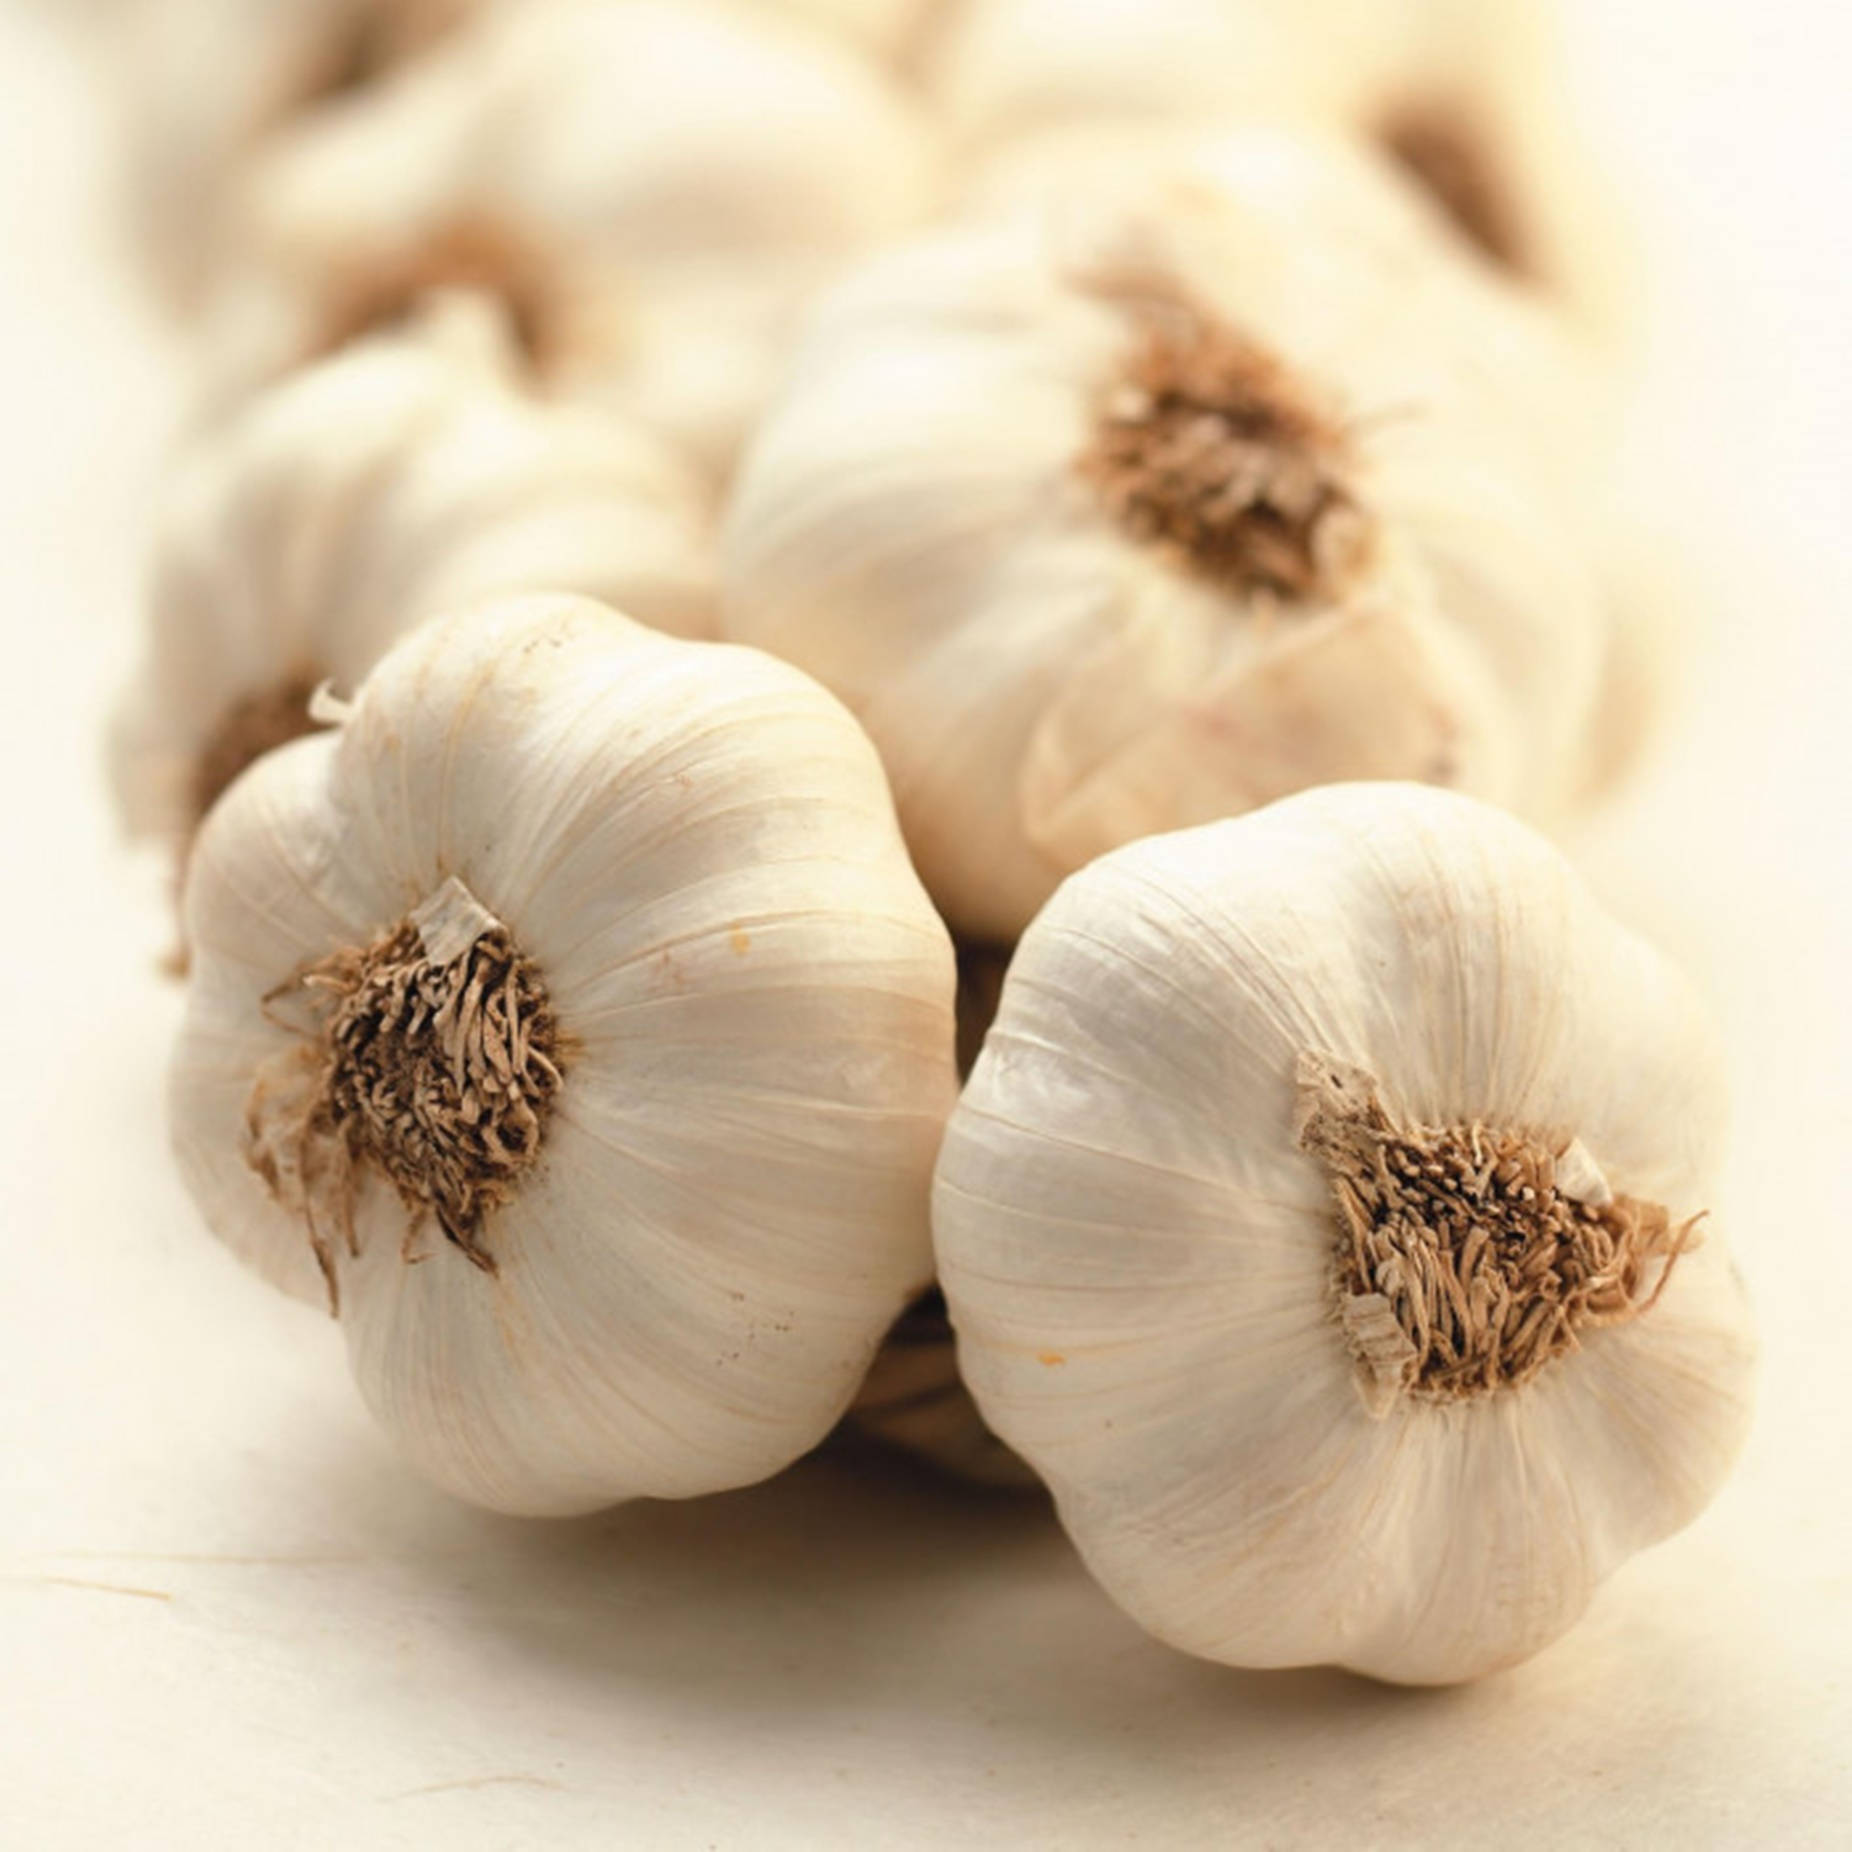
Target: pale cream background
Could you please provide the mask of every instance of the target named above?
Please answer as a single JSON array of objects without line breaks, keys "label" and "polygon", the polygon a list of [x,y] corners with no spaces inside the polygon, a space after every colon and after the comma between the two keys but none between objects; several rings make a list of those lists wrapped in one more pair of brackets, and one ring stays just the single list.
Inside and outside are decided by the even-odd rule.
[{"label": "pale cream background", "polygon": [[1737,1481],[1700,1525],[1619,1576],[1575,1635],[1531,1665],[1473,1690],[1405,1695],[1326,1673],[1250,1678],[1192,1663],[1145,1641],[1093,1591],[1044,1513],[819,1464],[752,1493],[548,1529],[478,1517],[408,1483],[360,1416],[328,1321],[266,1295],[205,1238],[165,1163],[157,1093],[178,998],[153,972],[166,938],[159,879],[113,842],[99,774],[99,726],[129,651],[139,548],[177,397],[171,356],[128,295],[106,215],[105,116],[74,59],[35,12],[0,12],[0,869],[0,1842],[9,1847],[278,1848],[1145,1846],[1852,1846],[1852,1260],[1842,1182],[1852,1141],[1852,866],[1848,865],[1852,636],[1852,185],[1845,122],[1852,29],[1826,0],[1593,0],[1579,8],[1591,98],[1639,179],[1663,289],[1642,453],[1682,457],[1692,484],[1678,547],[1717,616],[1679,731],[1649,779],[1583,845],[1603,891],[1696,970],[1727,1025],[1741,1107],[1726,1208],[1763,1316],[1768,1356],[1760,1423]]}]

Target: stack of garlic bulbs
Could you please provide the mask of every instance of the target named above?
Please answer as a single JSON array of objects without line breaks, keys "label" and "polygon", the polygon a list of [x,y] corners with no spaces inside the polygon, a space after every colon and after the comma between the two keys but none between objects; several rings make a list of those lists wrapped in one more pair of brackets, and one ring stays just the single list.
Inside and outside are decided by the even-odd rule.
[{"label": "stack of garlic bulbs", "polygon": [[[1755,1349],[1715,1200],[1722,1080],[1702,1019],[1675,978],[1599,910],[1546,839],[1603,779],[1637,681],[1604,579],[1617,268],[1522,0],[290,0],[147,0],[152,236],[195,283],[208,389],[157,536],[146,657],[112,742],[125,816],[181,849],[189,996],[168,1094],[175,1152],[206,1223],[257,1274],[338,1318],[358,1391],[412,1468],[465,1500],[536,1516],[749,1484],[850,1425],[988,1485],[1044,1483],[1100,1584],[1155,1634],[1243,1666],[1331,1661],[1413,1683],[1469,1678],[1536,1651],[1572,1623],[1601,1576],[1702,1509],[1741,1444]],[[175,48],[208,46],[197,121],[175,105]]]},{"label": "stack of garlic bulbs", "polygon": [[857,251],[913,222],[932,201],[931,141],[907,103],[874,67],[830,37],[708,0],[534,0],[489,13],[368,94],[276,141],[245,177],[230,209],[225,274],[213,310],[227,393],[288,367],[397,312],[435,282],[459,282],[499,291],[518,314],[535,383],[552,395],[608,405],[655,426],[717,474],[724,471],[776,375],[793,320],[811,289]]}]

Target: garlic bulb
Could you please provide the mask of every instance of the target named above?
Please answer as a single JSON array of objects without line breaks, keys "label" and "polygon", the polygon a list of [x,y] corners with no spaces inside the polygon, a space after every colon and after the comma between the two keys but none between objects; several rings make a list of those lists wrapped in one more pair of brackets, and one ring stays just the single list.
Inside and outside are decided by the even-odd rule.
[{"label": "garlic bulb", "polygon": [[659,628],[690,636],[712,630],[714,583],[705,497],[694,475],[649,434],[598,414],[529,402],[512,385],[507,336],[491,303],[449,298],[412,331],[369,339],[259,396],[222,430],[205,434],[179,470],[156,538],[146,659],[117,718],[111,750],[120,805],[131,830],[186,840],[221,791],[258,753],[310,729],[309,694],[324,680],[350,691],[395,641],[427,616],[500,592],[571,589],[622,606]]},{"label": "garlic bulb", "polygon": [[841,37],[884,64],[904,71],[918,63],[948,17],[956,13],[960,0],[752,0],[757,5]]},{"label": "garlic bulb", "polygon": [[1532,1654],[1576,1621],[1596,1584],[1630,1554],[1687,1524],[1716,1492],[1745,1434],[1754,1354],[1743,1293],[1713,1211],[1724,1107],[1718,1052],[1692,997],[1653,952],[1606,916],[1561,857],[1513,819],[1452,794],[1388,783],[1313,790],[1243,819],[1133,844],[1071,879],[1022,940],[990,1039],[947,1133],[933,1200],[936,1253],[966,1376],[989,1423],[1045,1477],[1092,1572],[1145,1627],[1189,1652],[1255,1668],[1333,1662],[1404,1683],[1469,1679]]},{"label": "garlic bulb", "polygon": [[1625,316],[1632,289],[1609,187],[1578,139],[1566,67],[1550,9],[1539,0],[1060,0],[969,0],[947,28],[933,64],[933,90],[954,138],[972,159],[1026,136],[1079,123],[1273,119],[1341,125],[1372,141],[1428,187],[1468,242],[1501,269],[1551,291],[1584,312],[1589,325],[1612,328]]},{"label": "garlic bulb", "polygon": [[169,1092],[175,1150],[206,1221],[246,1262],[290,1291],[334,1298],[361,1393],[397,1445],[430,1480],[506,1512],[570,1513],[634,1496],[683,1497],[768,1476],[821,1439],[847,1406],[886,1328],[927,1275],[929,1171],[954,1093],[951,948],[905,859],[876,755],[839,706],[805,677],[753,652],[666,638],[580,598],[514,599],[423,627],[377,666],[340,727],[267,756],[215,808],[194,848],[186,895],[194,969]]},{"label": "garlic bulb", "polygon": [[779,367],[788,325],[810,291],[857,249],[909,222],[927,206],[932,169],[922,125],[866,61],[825,37],[707,0],[535,0],[492,14],[347,110],[281,142],[251,174],[238,203],[236,256],[215,313],[224,394],[299,362],[447,280],[497,290],[516,310],[535,381],[558,396],[596,400],[659,426],[716,472],[723,470]]},{"label": "garlic bulb", "polygon": [[267,140],[304,115],[336,105],[427,50],[464,17],[492,0],[138,0],[126,15],[120,54],[133,224],[159,277],[179,303],[192,301],[213,263],[224,204],[240,163]]},{"label": "garlic bulb", "polygon": [[1306,785],[1347,777],[1420,777],[1550,816],[1574,787],[1603,645],[1575,477],[1589,477],[1590,388],[1544,316],[1463,260],[1383,171],[1329,146],[1253,130],[1125,178],[959,227],[871,262],[828,300],[743,465],[724,538],[727,632],[805,666],[850,703],[883,751],[916,865],[957,930],[1006,943],[1069,871],[1121,841],[1247,809]]}]

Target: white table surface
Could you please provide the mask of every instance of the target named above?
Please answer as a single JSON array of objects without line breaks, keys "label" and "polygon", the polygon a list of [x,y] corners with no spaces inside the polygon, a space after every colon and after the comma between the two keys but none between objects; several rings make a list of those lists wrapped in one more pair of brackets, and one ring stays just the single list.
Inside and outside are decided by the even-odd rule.
[{"label": "white table surface", "polygon": [[266,1294],[206,1238],[167,1165],[157,1097],[179,998],[154,970],[167,938],[160,878],[117,845],[102,794],[98,729],[129,659],[146,514],[179,398],[175,356],[130,292],[108,213],[107,115],[75,56],[35,10],[0,15],[0,1160],[0,1846],[288,1848],[1192,1846],[1852,1846],[1852,1252],[1844,1180],[1852,1145],[1852,538],[1852,243],[1844,96],[1852,33],[1827,4],[1627,3],[1585,13],[1592,100],[1637,176],[1662,289],[1643,426],[1691,478],[1679,540],[1717,615],[1678,729],[1647,778],[1579,846],[1606,895],[1689,964],[1714,997],[1733,1049],[1740,1110],[1726,1209],[1763,1318],[1767,1356],[1760,1420],[1738,1477],[1697,1526],[1618,1575],[1578,1631],[1530,1665],[1470,1690],[1408,1694],[1329,1673],[1243,1676],[1149,1644],[1092,1589],[1044,1508],[950,1491],[900,1470],[817,1462],[751,1492],[548,1528],[478,1516],[407,1480],[362,1417],[328,1320]]}]

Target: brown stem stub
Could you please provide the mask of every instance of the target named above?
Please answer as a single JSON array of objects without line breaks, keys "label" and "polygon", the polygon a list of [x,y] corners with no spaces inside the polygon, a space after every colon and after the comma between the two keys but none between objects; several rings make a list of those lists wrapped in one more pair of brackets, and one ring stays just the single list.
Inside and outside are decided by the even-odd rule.
[{"label": "brown stem stub", "polygon": [[1611,1193],[1583,1147],[1566,1137],[1469,1125],[1398,1127],[1384,1111],[1373,1076],[1327,1057],[1307,1054],[1299,1065],[1298,1145],[1326,1167],[1339,1215],[1335,1278],[1338,1317],[1357,1359],[1359,1390],[1373,1415],[1385,1415],[1401,1395],[1450,1402],[1519,1386],[1580,1343],[1579,1332],[1631,1321],[1652,1308],[1682,1253],[1693,1244],[1697,1218],[1675,1228],[1664,1206]]},{"label": "brown stem stub", "polygon": [[308,706],[321,677],[306,671],[292,674],[273,686],[239,696],[226,711],[194,761],[191,795],[192,818],[195,829],[238,776],[264,754],[319,729],[324,724],[311,716]]},{"label": "brown stem stub", "polygon": [[301,1005],[307,1020],[291,1023],[302,1039],[258,1073],[247,1108],[245,1157],[277,1199],[302,1215],[337,1311],[336,1253],[356,1253],[354,1207],[360,1180],[369,1167],[391,1181],[411,1215],[403,1251],[409,1261],[427,1216],[472,1263],[492,1276],[498,1267],[482,1236],[486,1222],[537,1160],[563,1076],[564,1039],[539,973],[498,923],[454,880],[425,905],[362,948],[343,948],[292,976],[265,1001]]},{"label": "brown stem stub", "polygon": [[1513,197],[1494,157],[1492,139],[1467,106],[1449,99],[1422,98],[1393,109],[1378,125],[1376,138],[1381,147],[1432,196],[1467,240],[1495,264],[1521,278],[1532,273]]},{"label": "brown stem stub", "polygon": [[1336,596],[1365,561],[1371,525],[1345,484],[1350,458],[1344,432],[1309,406],[1282,364],[1206,314],[1179,302],[1145,311],[1140,340],[1118,385],[1106,396],[1080,470],[1133,538],[1171,550],[1187,567],[1239,594],[1264,593],[1292,602]]}]

